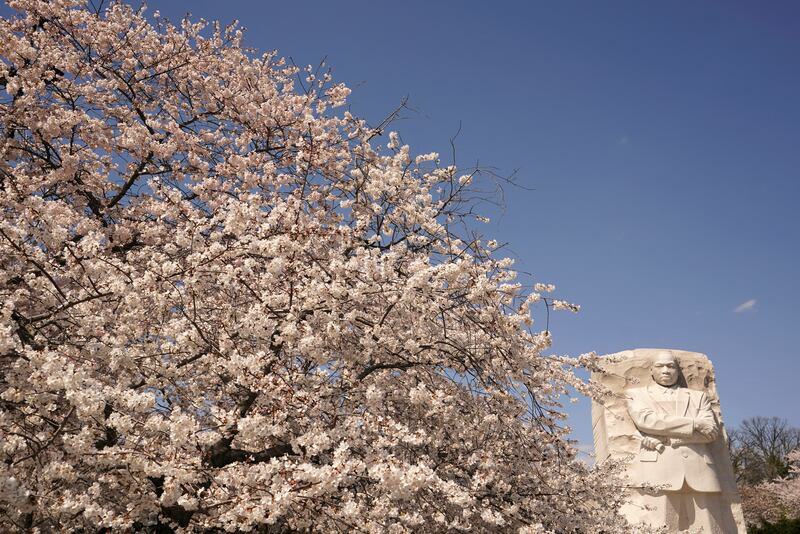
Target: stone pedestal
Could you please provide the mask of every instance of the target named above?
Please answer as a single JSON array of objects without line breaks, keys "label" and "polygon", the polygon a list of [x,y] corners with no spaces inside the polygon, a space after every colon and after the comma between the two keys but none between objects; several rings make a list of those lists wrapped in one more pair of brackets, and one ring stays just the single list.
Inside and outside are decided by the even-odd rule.
[{"label": "stone pedestal", "polygon": [[[665,349],[634,349],[604,356],[600,362],[600,369],[592,374],[593,379],[608,388],[609,392],[601,402],[594,401],[592,405],[592,420],[596,461],[603,462],[610,459],[626,461],[629,487],[629,502],[622,511],[632,523],[643,522],[656,526],[666,525],[671,533],[703,526],[705,531],[747,534],[729,453],[712,364],[706,356],[700,353]],[[654,383],[653,362],[668,352],[679,362],[680,377],[667,393],[675,394],[675,417],[668,416],[659,390],[650,395],[649,390],[660,387]],[[716,420],[716,434],[709,438],[698,432],[703,423],[695,422],[701,413],[712,422]],[[704,479],[715,479],[712,487],[702,487]],[[696,477],[698,467],[707,472]],[[661,488],[646,488],[648,482]],[[710,515],[712,526],[705,526]],[[631,414],[637,417],[639,429]]]}]

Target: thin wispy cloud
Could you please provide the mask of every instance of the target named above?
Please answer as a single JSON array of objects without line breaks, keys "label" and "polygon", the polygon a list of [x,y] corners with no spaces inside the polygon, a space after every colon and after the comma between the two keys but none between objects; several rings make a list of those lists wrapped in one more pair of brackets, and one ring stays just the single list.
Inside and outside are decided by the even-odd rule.
[{"label": "thin wispy cloud", "polygon": [[741,313],[752,310],[754,309],[757,302],[756,299],[751,299],[744,302],[739,305],[734,309],[734,313]]}]

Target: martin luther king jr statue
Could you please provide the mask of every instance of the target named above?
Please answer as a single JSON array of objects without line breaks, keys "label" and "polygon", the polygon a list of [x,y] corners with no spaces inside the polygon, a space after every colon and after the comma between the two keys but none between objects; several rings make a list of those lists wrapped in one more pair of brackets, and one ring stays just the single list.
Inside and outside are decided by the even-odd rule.
[{"label": "martin luther king jr statue", "polygon": [[[628,360],[639,366],[639,380],[623,372],[624,383],[620,383],[616,417],[628,420],[618,426],[617,432],[608,432],[609,414],[605,414],[604,429],[609,449],[622,444],[628,454],[627,474],[630,486],[630,501],[622,511],[633,522],[643,522],[656,527],[667,526],[670,532],[702,528],[705,534],[724,534],[744,532],[738,507],[738,499],[720,421],[711,400],[717,401],[715,389],[707,387],[714,376],[707,358],[696,353],[686,353],[703,357],[682,363],[673,351],[666,350],[640,349],[638,356]],[[680,368],[693,366],[694,388],[689,388]],[[704,359],[708,372],[702,380],[698,380]],[[595,427],[596,446],[598,433]]]}]

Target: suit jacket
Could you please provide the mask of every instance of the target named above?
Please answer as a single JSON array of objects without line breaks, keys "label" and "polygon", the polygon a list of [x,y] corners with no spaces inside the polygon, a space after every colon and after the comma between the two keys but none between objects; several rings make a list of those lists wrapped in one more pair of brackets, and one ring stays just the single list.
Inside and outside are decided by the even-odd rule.
[{"label": "suit jacket", "polygon": [[629,473],[634,484],[670,485],[667,491],[680,491],[685,481],[689,487],[698,492],[720,492],[721,488],[708,445],[711,440],[694,429],[694,421],[704,419],[718,427],[709,399],[704,392],[680,388],[676,390],[676,413],[665,410],[656,400],[660,386],[652,384],[647,387],[628,389],[628,413],[643,437],[648,436],[658,439],[664,444],[664,451],[648,450],[642,446],[638,457],[629,465]]}]

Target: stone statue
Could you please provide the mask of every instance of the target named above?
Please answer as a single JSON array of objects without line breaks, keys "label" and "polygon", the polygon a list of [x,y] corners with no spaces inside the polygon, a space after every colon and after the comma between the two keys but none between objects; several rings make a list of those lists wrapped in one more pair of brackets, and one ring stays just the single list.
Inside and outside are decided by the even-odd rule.
[{"label": "stone statue", "polygon": [[640,349],[606,357],[593,377],[611,388],[612,395],[601,403],[593,403],[593,425],[598,461],[614,457],[627,461],[627,475],[629,482],[629,501],[621,510],[632,523],[643,522],[655,527],[667,526],[670,533],[702,528],[705,534],[745,533],[744,524],[721,420],[710,362],[704,355],[659,349]]}]

